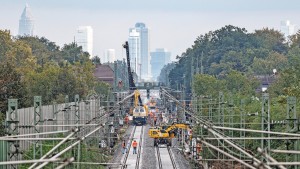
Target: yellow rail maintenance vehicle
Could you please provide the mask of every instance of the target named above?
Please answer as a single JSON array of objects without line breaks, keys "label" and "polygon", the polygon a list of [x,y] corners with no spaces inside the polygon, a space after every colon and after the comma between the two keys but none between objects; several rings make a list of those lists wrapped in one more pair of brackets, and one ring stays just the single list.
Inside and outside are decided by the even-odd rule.
[{"label": "yellow rail maintenance vehicle", "polygon": [[180,128],[181,129],[190,130],[190,125],[188,124],[173,124],[169,126],[163,126],[153,127],[149,129],[148,133],[149,137],[154,139],[154,146],[157,146],[161,144],[166,144],[167,146],[171,146],[172,144],[172,138],[175,138],[177,132],[176,130]]}]

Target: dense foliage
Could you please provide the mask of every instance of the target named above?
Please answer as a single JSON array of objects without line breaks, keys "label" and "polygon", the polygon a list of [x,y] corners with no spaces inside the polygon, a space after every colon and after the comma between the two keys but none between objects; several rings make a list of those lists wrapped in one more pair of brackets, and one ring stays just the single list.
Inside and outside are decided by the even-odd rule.
[{"label": "dense foliage", "polygon": [[[70,101],[74,99],[75,94],[79,94],[81,99],[85,97],[92,91],[99,92],[104,95],[108,95],[109,86],[105,83],[96,81],[93,75],[94,65],[90,59],[88,53],[82,51],[82,48],[75,43],[66,44],[61,48],[54,43],[43,37],[12,37],[9,31],[4,31],[0,30],[0,111],[3,115],[7,109],[7,100],[10,98],[17,98],[18,100],[19,107],[29,107],[33,105],[33,96],[42,96],[43,104],[52,104],[54,101],[58,103],[64,102],[65,95],[69,95]],[[94,63],[99,63],[99,59],[94,59]]]},{"label": "dense foliage", "polygon": [[[178,61],[175,63],[175,67],[170,71],[168,78],[171,87],[175,90],[179,86],[186,87],[180,89],[185,89],[187,100],[191,99],[191,93],[194,92],[194,96],[203,96],[202,114],[204,118],[208,118],[209,114],[209,98],[213,102],[212,115],[213,113],[212,121],[218,125],[218,116],[220,110],[219,95],[220,90],[224,93],[224,102],[225,126],[241,128],[241,114],[245,116],[246,128],[261,130],[262,112],[261,90],[260,85],[265,85],[264,82],[269,84],[267,91],[270,95],[270,111],[271,121],[279,121],[286,120],[287,116],[287,98],[290,96],[296,96],[297,100],[297,105],[299,105],[300,93],[300,31],[286,40],[281,32],[272,29],[264,28],[261,30],[257,30],[252,33],[248,33],[245,29],[229,25],[217,30],[199,36],[195,41],[191,48],[188,48],[182,55],[177,57]],[[294,149],[291,140],[271,140],[271,148],[283,149]],[[256,152],[256,148],[261,146],[261,140],[247,140],[245,144],[249,151]],[[271,123],[271,130],[282,132],[291,131],[287,124]],[[287,159],[293,161],[292,155],[270,153],[273,157],[280,161],[284,161]],[[261,134],[246,133],[248,137],[261,137]],[[240,137],[240,132],[233,132],[234,137]],[[229,119],[232,114],[233,120],[233,124],[231,124]],[[293,132],[299,132],[298,128],[294,127]],[[299,118],[299,106],[296,111]],[[242,108],[241,99],[245,103]],[[267,82],[263,78],[268,77]],[[223,131],[228,135],[229,131]],[[203,75],[200,73],[202,68]]]}]

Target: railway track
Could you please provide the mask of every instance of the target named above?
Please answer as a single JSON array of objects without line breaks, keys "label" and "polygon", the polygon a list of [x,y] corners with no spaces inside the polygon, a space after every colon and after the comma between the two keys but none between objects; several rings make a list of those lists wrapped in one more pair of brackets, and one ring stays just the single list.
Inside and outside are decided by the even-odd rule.
[{"label": "railway track", "polygon": [[161,169],[169,169],[171,166],[173,169],[177,169],[177,168],[174,157],[173,158],[173,154],[171,148],[169,146],[165,147],[161,147],[157,146],[156,149],[157,158],[158,164],[158,168]]},{"label": "railway track", "polygon": [[[141,152],[143,137],[144,126],[134,126],[132,134],[129,139],[128,143],[127,144],[127,151],[125,155],[123,160],[121,169],[139,169],[140,167],[140,162],[142,150]],[[133,154],[132,146],[131,145],[133,140],[135,140],[138,142],[137,153],[138,154]]]}]

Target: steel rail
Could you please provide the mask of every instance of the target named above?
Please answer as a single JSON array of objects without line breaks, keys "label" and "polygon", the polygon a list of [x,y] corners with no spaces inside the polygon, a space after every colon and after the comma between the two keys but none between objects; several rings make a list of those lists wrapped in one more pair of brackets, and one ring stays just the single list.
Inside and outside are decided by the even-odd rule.
[{"label": "steel rail", "polygon": [[155,147],[157,156],[158,164],[158,168],[161,169],[162,169],[162,163],[160,154],[159,149],[159,147],[157,146]]},{"label": "steel rail", "polygon": [[[121,169],[125,169],[127,167],[126,162],[127,164],[127,159],[130,152],[131,146],[131,140],[133,140],[133,138],[136,128],[136,126],[134,126],[133,131],[130,136],[128,142],[129,142],[129,146],[127,150],[126,151],[123,161]],[[128,146],[128,143],[127,144]]]},{"label": "steel rail", "polygon": [[139,149],[138,150],[136,164],[135,169],[139,169],[141,154],[142,153],[141,150],[142,146],[143,134],[144,130],[144,126],[142,126],[140,137],[139,144]]},{"label": "steel rail", "polygon": [[169,146],[167,146],[168,151],[173,167],[173,169],[177,169],[176,163],[174,157],[172,153],[171,147]]},{"label": "steel rail", "polygon": [[[166,96],[170,98],[175,102],[182,107],[186,108],[186,112],[188,112],[189,116],[190,114],[192,118],[196,119],[197,123],[200,123],[204,128],[208,129],[208,131],[215,135],[216,135],[220,138],[226,138],[220,134],[219,131],[214,131],[217,129],[210,127],[214,125],[213,124],[207,120],[199,118],[193,115],[195,114],[191,109],[187,108],[175,98],[167,92],[164,90],[163,92]],[[255,163],[253,164],[256,166],[261,165],[261,161],[257,159],[252,155],[243,149],[227,139],[224,139],[224,141],[231,145],[231,146],[235,148],[246,155],[247,156],[254,160]],[[265,168],[270,169],[272,168],[270,166],[264,165]]]}]

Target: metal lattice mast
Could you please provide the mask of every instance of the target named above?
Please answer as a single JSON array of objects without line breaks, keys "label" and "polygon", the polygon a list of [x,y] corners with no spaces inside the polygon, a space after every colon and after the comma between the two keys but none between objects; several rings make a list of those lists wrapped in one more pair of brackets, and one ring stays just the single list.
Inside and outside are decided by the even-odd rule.
[{"label": "metal lattice mast", "polygon": [[218,122],[220,126],[224,126],[224,96],[223,92],[220,91],[219,94],[219,108],[218,112],[219,110],[219,115]]},{"label": "metal lattice mast", "polygon": [[[34,96],[34,129],[35,133],[39,133],[43,132],[43,128],[41,127],[43,124],[44,118],[43,120],[42,104],[41,106],[42,102],[41,96]],[[33,148],[33,158],[36,159],[41,158],[43,153],[42,152],[42,142],[40,141],[35,141]],[[38,137],[40,136],[35,136]]]},{"label": "metal lattice mast", "polygon": [[[68,112],[69,108],[69,97],[67,94],[65,97],[65,107],[64,111],[65,109],[64,114],[64,125],[68,125],[69,123],[69,110]],[[63,127],[65,131],[66,130],[69,128],[65,126]]]},{"label": "metal lattice mast", "polygon": [[[218,122],[219,124],[217,125],[224,126],[224,96],[223,92],[220,91],[219,94],[219,102],[218,117]],[[222,147],[220,146],[224,145],[224,142],[225,141],[222,140],[218,141],[218,147]],[[218,159],[223,159],[224,157],[224,156],[222,153],[221,155],[219,151],[218,153]]]},{"label": "metal lattice mast", "polygon": [[[75,103],[75,123],[77,126],[78,127],[79,127],[80,121],[80,116],[79,101],[79,96],[77,93],[75,96],[75,101],[74,99]],[[80,167],[80,161],[81,149],[81,145],[79,142],[77,152],[77,169],[81,168]]]},{"label": "metal lattice mast", "polygon": [[[293,97],[291,96],[287,98],[287,115],[286,119],[287,123],[287,132],[292,132],[297,131],[297,123],[296,106],[296,97]],[[299,150],[298,145],[298,140],[294,141],[291,141],[290,146],[287,146],[287,150],[289,150],[291,148],[295,150]],[[299,161],[298,155],[297,154],[293,154],[294,157],[292,161]],[[295,169],[299,169],[300,167],[300,166],[294,166]],[[289,161],[288,159],[288,155],[287,157],[287,161]],[[286,140],[289,141],[291,140]]]},{"label": "metal lattice mast", "polygon": [[[18,124],[19,126],[18,115],[18,103],[17,99],[8,99],[8,110],[6,113],[6,117],[7,131],[9,135],[18,135],[19,133]],[[10,161],[15,161],[19,160],[19,141],[10,141],[8,145],[9,145],[8,150],[8,156]],[[19,166],[16,164],[12,164],[7,167],[14,169],[15,169]]]},{"label": "metal lattice mast", "polygon": [[53,118],[53,125],[55,125],[53,128],[53,131],[58,131],[58,127],[56,126],[58,123],[57,124],[58,118],[57,103],[55,102],[54,101],[52,106]]},{"label": "metal lattice mast", "polygon": [[[229,94],[228,107],[228,115],[229,127],[233,128],[233,114],[234,116],[233,107],[234,105],[232,95],[233,94]],[[229,136],[232,137],[233,137],[233,131],[231,130],[229,130]]]},{"label": "metal lattice mast", "polygon": [[[243,98],[241,101],[240,119],[240,127],[241,129],[245,129],[246,128],[245,125],[245,114],[246,116],[245,109],[245,101]],[[246,134],[245,136],[245,131],[241,131],[240,133],[240,137],[243,138],[245,138]],[[240,144],[244,147],[242,148],[245,148],[245,139],[243,139],[242,142],[242,144]],[[243,158],[244,156],[245,155],[242,153],[241,152],[241,157],[242,159],[242,154],[243,154]]]},{"label": "metal lattice mast", "polygon": [[212,111],[213,107],[212,108],[213,101],[211,96],[210,95],[209,102],[209,115],[208,113],[209,117],[209,120],[212,121],[212,117],[213,115]]},{"label": "metal lattice mast", "polygon": [[[270,107],[269,94],[267,93],[263,93],[262,98],[262,104],[261,121],[261,130],[264,131],[270,131]],[[266,149],[267,153],[269,152],[270,148],[270,139],[262,139],[261,142],[261,146],[263,150]],[[265,137],[266,134],[262,134],[262,137]],[[267,134],[268,138],[270,137],[270,134]]]}]

